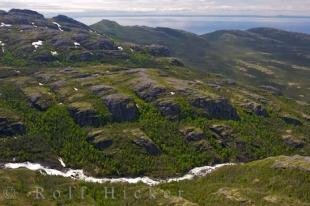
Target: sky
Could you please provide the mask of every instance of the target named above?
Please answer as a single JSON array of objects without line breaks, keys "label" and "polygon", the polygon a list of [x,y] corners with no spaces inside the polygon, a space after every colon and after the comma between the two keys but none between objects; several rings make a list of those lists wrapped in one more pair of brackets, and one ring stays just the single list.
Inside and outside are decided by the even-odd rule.
[{"label": "sky", "polygon": [[165,14],[179,14],[202,15],[285,15],[310,16],[310,0],[158,0],[154,1],[150,0],[47,0],[0,0],[0,10],[8,10],[12,8],[32,9],[40,12],[46,15],[50,14],[50,15],[63,13],[66,14],[74,14],[82,16],[90,16],[116,14],[154,14],[158,15]]}]

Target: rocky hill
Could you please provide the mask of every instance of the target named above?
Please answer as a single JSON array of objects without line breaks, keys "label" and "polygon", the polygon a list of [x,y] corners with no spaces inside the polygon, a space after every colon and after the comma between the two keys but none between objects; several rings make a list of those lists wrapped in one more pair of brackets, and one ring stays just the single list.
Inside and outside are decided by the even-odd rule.
[{"label": "rocky hill", "polygon": [[[1,12],[0,19],[1,24],[0,29],[0,42],[1,46],[0,57],[4,63],[8,63],[18,65],[24,65],[32,63],[36,64],[41,63],[57,64],[66,63],[73,63],[85,61],[120,61],[130,59],[130,55],[121,47],[117,45],[110,39],[104,35],[97,33],[86,25],[68,17],[61,15],[48,19],[34,11],[13,9],[8,12]],[[169,51],[166,51],[161,47],[154,45],[145,47],[136,47],[136,48],[151,54],[159,56],[169,56]]]}]

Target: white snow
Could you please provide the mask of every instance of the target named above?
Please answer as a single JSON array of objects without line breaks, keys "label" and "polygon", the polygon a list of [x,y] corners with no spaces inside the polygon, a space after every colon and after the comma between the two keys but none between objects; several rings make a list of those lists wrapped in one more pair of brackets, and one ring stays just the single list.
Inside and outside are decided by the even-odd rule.
[{"label": "white snow", "polygon": [[170,93],[172,96],[176,94],[175,92],[170,92]]},{"label": "white snow", "polygon": [[80,43],[76,42],[74,42],[75,49],[76,47],[77,49],[80,45]]},{"label": "white snow", "polygon": [[[190,180],[196,177],[206,176],[206,175],[211,173],[217,169],[226,166],[234,165],[233,163],[221,164],[213,166],[198,167],[191,170],[185,175],[181,177],[172,178],[164,179],[152,179],[148,177],[126,178],[98,178],[86,176],[82,170],[77,170],[69,169],[65,171],[61,171],[54,169],[48,168],[36,163],[24,162],[26,163],[8,163],[4,165],[4,168],[11,169],[26,168],[33,171],[39,171],[43,174],[45,174],[53,176],[57,176],[68,177],[73,179],[80,180],[87,182],[98,183],[127,183],[132,184],[143,183],[147,185],[152,186],[158,185],[163,183],[176,182],[186,180]],[[65,165],[60,157],[59,160],[63,166]]]},{"label": "white snow", "polygon": [[39,82],[39,86],[43,86],[44,84]]},{"label": "white snow", "polygon": [[123,47],[119,46],[118,49],[118,50],[123,51],[124,50]]},{"label": "white snow", "polygon": [[11,27],[13,25],[9,24],[6,24],[2,22],[1,23],[0,27]]},{"label": "white snow", "polygon": [[1,49],[3,54],[5,51],[4,46],[6,45],[1,41],[0,42]]},{"label": "white snow", "polygon": [[73,89],[76,91],[78,91],[78,89],[76,88]]},{"label": "white snow", "polygon": [[34,28],[38,28],[37,27],[34,22],[30,23],[32,24]]},{"label": "white snow", "polygon": [[134,51],[131,47],[130,50],[131,52],[135,52]]},{"label": "white snow", "polygon": [[56,22],[51,22],[56,25],[57,25],[59,30],[62,32],[63,32],[62,26]]},{"label": "white snow", "polygon": [[58,158],[58,159],[60,163],[63,167],[67,167],[66,166],[62,158]]},{"label": "white snow", "polygon": [[57,56],[58,54],[58,52],[56,51],[51,51],[51,55],[53,56]]},{"label": "white snow", "polygon": [[36,49],[43,45],[43,41],[39,40],[36,42],[32,42],[32,44],[35,48]]}]

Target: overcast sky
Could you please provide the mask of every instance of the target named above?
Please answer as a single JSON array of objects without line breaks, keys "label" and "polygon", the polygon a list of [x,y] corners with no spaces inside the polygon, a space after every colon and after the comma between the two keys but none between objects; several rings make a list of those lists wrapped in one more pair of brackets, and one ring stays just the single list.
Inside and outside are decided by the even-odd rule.
[{"label": "overcast sky", "polygon": [[156,1],[148,0],[0,0],[0,9],[4,10],[8,10],[12,8],[20,8],[36,10],[44,14],[53,13],[77,13],[80,15],[91,15],[120,14],[131,13],[133,14],[142,12],[146,13],[165,14],[216,14],[227,15],[231,14],[236,15],[310,15],[310,0],[154,0]]}]

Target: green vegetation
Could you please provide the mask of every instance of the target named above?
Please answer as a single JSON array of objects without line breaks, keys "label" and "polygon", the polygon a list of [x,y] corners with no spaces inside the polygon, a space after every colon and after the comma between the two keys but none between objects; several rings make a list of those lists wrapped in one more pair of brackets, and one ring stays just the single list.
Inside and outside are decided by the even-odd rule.
[{"label": "green vegetation", "polygon": [[[279,205],[298,206],[309,205],[310,200],[309,181],[310,183],[309,164],[305,158],[299,157],[288,157],[280,156],[257,161],[242,165],[228,166],[219,169],[209,175],[191,180],[175,183],[163,184],[152,188],[142,184],[112,184],[108,183],[100,184],[87,183],[60,177],[46,176],[39,173],[22,169],[14,170],[0,170],[1,180],[0,191],[8,191],[7,195],[0,196],[0,204],[7,205],[107,205],[205,205]],[[285,169],[277,168],[280,163],[290,162],[292,159],[308,166],[306,167],[289,167]],[[114,196],[110,193],[114,189]]]}]

